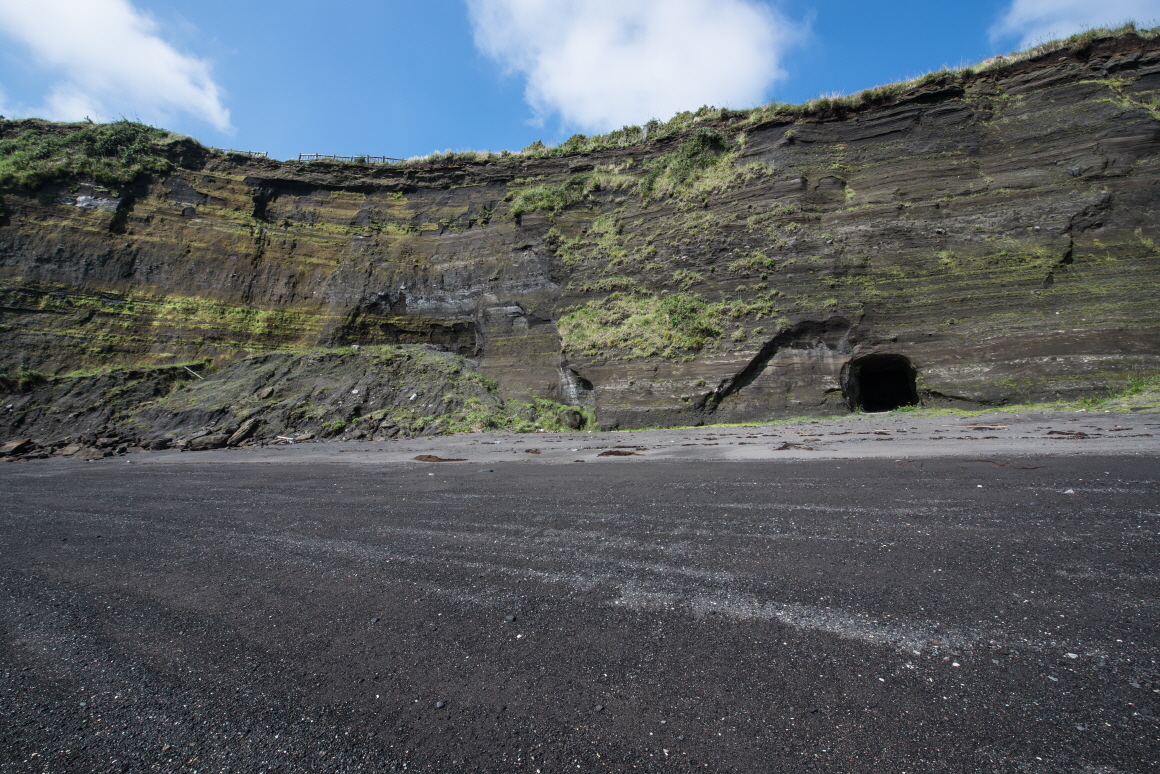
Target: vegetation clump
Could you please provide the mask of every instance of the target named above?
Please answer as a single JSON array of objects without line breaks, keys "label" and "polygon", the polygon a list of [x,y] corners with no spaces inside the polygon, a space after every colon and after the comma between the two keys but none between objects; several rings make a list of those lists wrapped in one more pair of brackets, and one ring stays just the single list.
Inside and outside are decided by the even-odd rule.
[{"label": "vegetation clump", "polygon": [[580,174],[572,176],[562,183],[557,185],[526,188],[516,193],[511,203],[511,212],[515,217],[533,211],[557,212],[586,198],[589,192],[587,175]]},{"label": "vegetation clump", "polygon": [[526,187],[515,192],[511,198],[511,212],[515,217],[532,211],[556,213],[572,205],[589,200],[592,194],[604,190],[618,190],[637,184],[637,178],[625,173],[625,166],[599,167],[592,172],[572,175],[562,183],[555,185]]},{"label": "vegetation clump", "polygon": [[8,392],[24,392],[46,381],[45,375],[37,371],[32,370],[23,365],[19,365],[14,372],[8,365],[0,365],[0,390]]},{"label": "vegetation clump", "polygon": [[109,123],[54,124],[36,119],[21,121],[0,120],[0,186],[20,186],[37,187],[47,182],[75,177],[85,177],[106,185],[124,185],[143,173],[163,174],[175,166],[166,154],[166,145],[184,138],[164,130],[125,120]]},{"label": "vegetation clump", "polygon": [[559,320],[559,328],[565,349],[595,356],[605,352],[615,352],[629,359],[656,356],[671,358],[681,357],[704,348],[709,341],[721,336],[720,313],[697,294],[682,292],[659,296],[618,292],[598,301],[592,301],[574,309]]},{"label": "vegetation clump", "polygon": [[736,260],[728,264],[727,268],[731,273],[748,274],[754,274],[759,273],[764,270],[773,270],[776,266],[776,262],[764,252],[760,250],[756,250],[752,254]]},{"label": "vegetation clump", "polygon": [[640,183],[638,189],[642,196],[648,198],[654,195],[673,191],[689,182],[702,171],[720,161],[727,151],[727,141],[724,135],[718,130],[706,127],[702,127],[697,129],[684,141],[676,152],[660,158],[655,162]]}]

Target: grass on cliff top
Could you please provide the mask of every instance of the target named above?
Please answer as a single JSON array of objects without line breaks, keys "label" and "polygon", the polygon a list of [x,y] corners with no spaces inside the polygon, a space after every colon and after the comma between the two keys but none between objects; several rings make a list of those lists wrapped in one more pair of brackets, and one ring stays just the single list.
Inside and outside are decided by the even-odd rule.
[{"label": "grass on cliff top", "polygon": [[[965,67],[932,72],[910,80],[878,86],[850,95],[825,95],[801,104],[773,103],[741,111],[705,105],[694,111],[682,111],[667,121],[652,120],[597,135],[576,134],[555,147],[538,141],[517,152],[449,151],[408,159],[404,165],[448,164],[491,161],[520,157],[544,158],[584,154],[653,143],[670,136],[690,134],[693,142],[701,131],[725,131],[734,142],[747,127],[773,120],[793,121],[807,116],[846,112],[888,102],[908,91],[932,83],[962,81],[973,75],[1059,51],[1081,49],[1099,41],[1131,35],[1147,40],[1160,36],[1160,27],[1142,28],[1131,22],[1117,28],[1098,28]],[[185,137],[127,120],[104,124],[85,123],[61,124],[35,119],[12,121],[0,119],[0,187],[18,185],[37,186],[46,182],[84,175],[107,185],[125,184],[143,172],[164,173],[173,167],[163,146]],[[567,191],[531,194],[520,204],[528,209],[551,209]],[[676,155],[675,177],[681,176],[684,149]]]},{"label": "grass on cliff top", "polygon": [[[600,182],[595,174],[578,174],[559,184],[523,188],[512,193],[512,214],[517,216],[534,210],[552,214],[590,199],[591,194],[604,188],[632,188],[645,200],[662,195],[680,195],[686,198],[727,186],[739,176],[760,174],[761,169],[738,169],[733,162],[745,144],[745,128],[774,120],[794,121],[812,115],[841,114],[890,102],[905,93],[930,84],[960,83],[973,75],[1057,51],[1081,48],[1094,42],[1131,34],[1148,40],[1160,34],[1160,27],[1139,30],[1133,22],[1115,29],[1095,29],[1009,55],[993,58],[974,66],[932,72],[911,80],[882,85],[850,95],[825,95],[801,104],[775,103],[747,110],[733,110],[704,106],[695,112],[685,111],[664,123],[654,120],[642,127],[630,125],[604,135],[574,135],[567,141],[551,148],[538,140],[515,155],[507,151],[500,154],[467,152],[437,156],[445,163],[454,160],[473,161],[520,156],[539,158],[590,153],[611,148],[624,148],[674,135],[685,135],[676,150],[645,162],[643,174],[618,175],[615,185]],[[433,161],[436,157],[427,157],[413,162]]]},{"label": "grass on cliff top", "polygon": [[164,130],[125,120],[104,124],[88,123],[56,124],[36,119],[18,121],[0,120],[0,187],[23,186],[34,188],[51,181],[82,177],[107,185],[124,185],[143,173],[161,174],[170,171],[174,165],[166,156],[166,145],[183,138]]},{"label": "grass on cliff top", "polygon": [[1100,28],[1090,29],[1063,39],[1045,42],[1022,51],[994,57],[974,65],[933,71],[915,78],[869,88],[851,95],[823,95],[801,104],[774,103],[749,110],[745,123],[749,125],[780,119],[793,119],[813,115],[856,110],[887,102],[908,91],[937,82],[960,82],[974,75],[1032,59],[1058,51],[1080,49],[1098,41],[1132,35],[1148,40],[1160,36],[1160,27],[1140,28],[1133,21],[1116,28]]},{"label": "grass on cliff top", "polygon": [[971,66],[934,71],[912,79],[878,86],[850,95],[823,95],[801,104],[773,103],[749,109],[735,110],[705,105],[694,111],[682,111],[667,121],[651,120],[643,125],[630,125],[604,134],[592,135],[576,134],[561,144],[553,146],[537,141],[515,153],[506,150],[499,153],[480,151],[447,152],[409,159],[408,163],[463,161],[485,161],[515,157],[548,158],[558,156],[577,155],[640,145],[702,128],[738,122],[741,128],[773,120],[794,120],[807,116],[855,110],[887,102],[910,90],[940,81],[960,81],[971,76],[1062,50],[1080,49],[1098,41],[1132,35],[1148,40],[1160,36],[1160,27],[1143,28],[1129,22],[1117,28],[1093,28],[1063,39],[1046,42],[1021,51],[992,58]]}]

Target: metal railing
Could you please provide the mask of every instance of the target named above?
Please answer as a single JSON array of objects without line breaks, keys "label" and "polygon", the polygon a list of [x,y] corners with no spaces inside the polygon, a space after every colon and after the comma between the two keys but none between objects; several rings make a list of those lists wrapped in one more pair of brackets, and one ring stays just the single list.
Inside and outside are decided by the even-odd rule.
[{"label": "metal railing", "polygon": [[227,154],[240,155],[255,158],[268,158],[268,152],[249,151],[233,149],[213,148],[212,150]]},{"label": "metal railing", "polygon": [[300,161],[330,160],[372,164],[384,164],[401,162],[405,159],[381,156],[358,155],[352,156],[347,156],[324,154],[299,154],[298,159]]}]

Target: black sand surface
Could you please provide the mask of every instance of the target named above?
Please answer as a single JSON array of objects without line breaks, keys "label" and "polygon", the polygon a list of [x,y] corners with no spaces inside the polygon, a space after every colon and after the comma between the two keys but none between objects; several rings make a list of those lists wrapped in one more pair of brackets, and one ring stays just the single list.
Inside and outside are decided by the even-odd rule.
[{"label": "black sand surface", "polygon": [[176,771],[219,772],[537,771],[884,772],[1150,772],[1160,770],[1160,566],[1160,464],[1147,453],[761,461],[606,459],[597,464],[476,463],[379,465],[315,448],[300,460],[232,465],[230,455],[174,454],[151,466],[149,454],[93,463],[59,459],[0,466],[0,772]]}]

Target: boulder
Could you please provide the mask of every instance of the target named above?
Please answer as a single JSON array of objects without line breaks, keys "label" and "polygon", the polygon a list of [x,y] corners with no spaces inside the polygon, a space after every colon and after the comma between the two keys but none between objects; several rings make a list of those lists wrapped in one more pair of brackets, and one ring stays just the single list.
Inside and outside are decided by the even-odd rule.
[{"label": "boulder", "polygon": [[34,445],[33,439],[29,438],[25,438],[9,442],[0,447],[0,456],[12,456],[24,453],[32,449]]},{"label": "boulder", "polygon": [[234,433],[230,435],[227,441],[227,446],[235,446],[246,440],[256,431],[261,421],[255,417],[244,421]]},{"label": "boulder", "polygon": [[217,449],[225,447],[230,439],[230,435],[220,434],[213,434],[199,437],[190,441],[187,448],[191,451]]},{"label": "boulder", "polygon": [[84,447],[79,444],[74,443],[65,446],[56,451],[57,456],[72,456],[81,451]]},{"label": "boulder", "polygon": [[572,429],[577,430],[583,427],[585,422],[585,418],[580,412],[573,409],[566,409],[561,411],[557,415],[557,420],[560,424]]},{"label": "boulder", "polygon": [[154,451],[158,451],[166,449],[171,446],[171,440],[167,438],[159,438],[148,442],[147,444],[147,448]]}]

